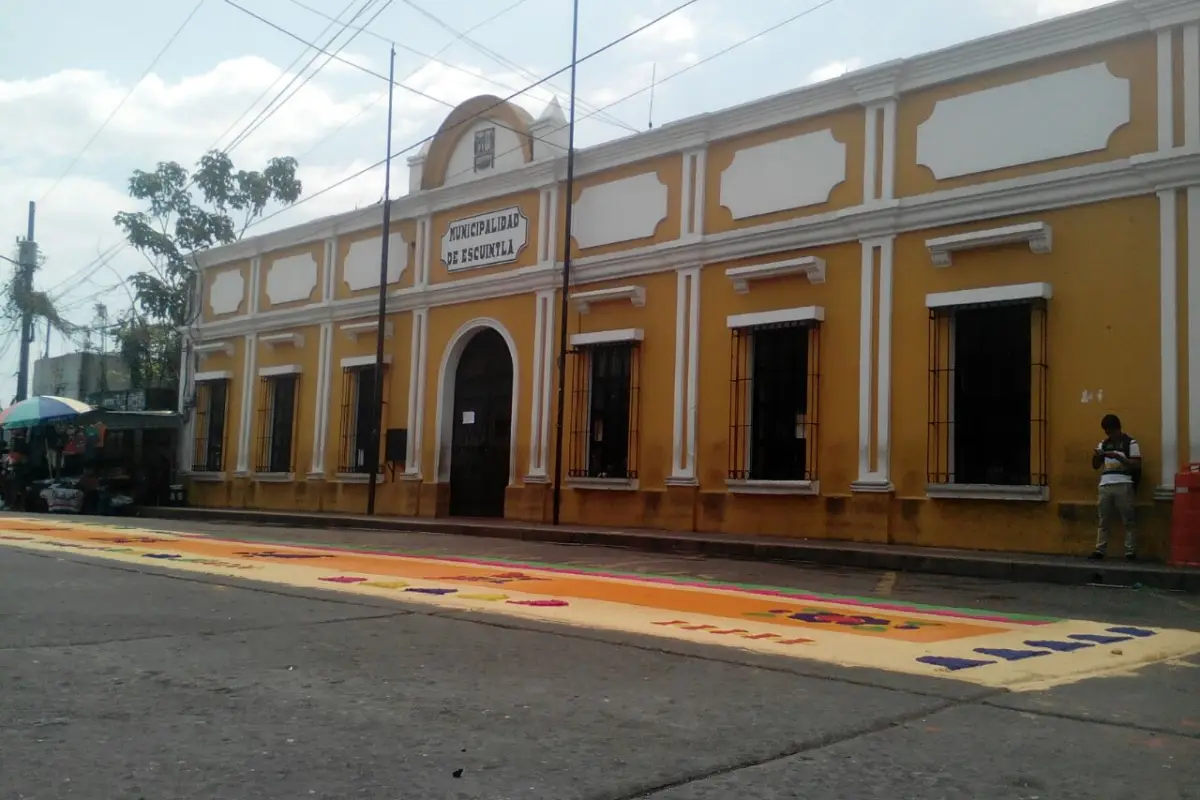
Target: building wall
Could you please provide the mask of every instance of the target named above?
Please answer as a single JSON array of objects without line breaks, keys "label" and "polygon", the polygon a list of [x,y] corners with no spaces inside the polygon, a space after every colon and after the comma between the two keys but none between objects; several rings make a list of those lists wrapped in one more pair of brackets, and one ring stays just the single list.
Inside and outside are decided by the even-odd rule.
[{"label": "building wall", "polygon": [[[1200,1],[1120,3],[696,118],[578,153],[566,333],[634,332],[639,343],[636,478],[564,481],[563,522],[1041,552],[1084,553],[1094,537],[1094,475],[1089,463],[1103,413],[1118,412],[1146,452],[1142,505],[1146,553],[1163,552],[1174,471],[1182,461],[1200,459],[1200,347],[1200,299],[1200,68]],[[426,170],[415,193],[393,203],[393,254],[388,299],[386,427],[408,429],[406,463],[383,477],[377,499],[383,514],[447,515],[454,364],[470,336],[487,327],[501,331],[513,357],[515,385],[505,517],[537,522],[549,519],[554,447],[564,194],[562,163],[522,144],[522,162],[470,180],[447,180],[446,166],[467,142],[458,123],[495,102],[478,97],[456,110],[414,168]],[[226,369],[236,376],[230,418],[241,424],[239,443],[255,441],[251,406],[258,365],[296,362],[303,370],[297,473],[287,482],[246,475],[199,476],[192,496],[198,503],[359,511],[366,507],[364,475],[338,475],[342,360],[374,354],[379,250],[377,206],[203,254],[205,304],[197,347],[209,349],[199,370]],[[930,295],[1026,285],[1046,286],[1045,484],[1022,488],[943,486],[930,473],[931,392]],[[764,485],[730,480],[731,316],[800,310],[821,321],[813,480]],[[513,256],[469,269],[448,269],[449,230],[457,223],[513,207],[521,218],[479,235],[518,243]],[[307,293],[279,302],[262,285],[281,263],[304,272]],[[536,125],[525,113],[490,111],[487,119],[533,141]],[[251,364],[243,355],[257,338],[299,334],[304,346],[257,347]],[[569,458],[575,404],[567,357],[564,462]]]}]

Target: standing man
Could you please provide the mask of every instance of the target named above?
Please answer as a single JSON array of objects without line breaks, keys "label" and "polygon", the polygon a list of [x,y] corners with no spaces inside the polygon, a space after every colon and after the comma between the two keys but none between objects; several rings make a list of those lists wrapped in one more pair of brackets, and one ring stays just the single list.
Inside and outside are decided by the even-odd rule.
[{"label": "standing man", "polygon": [[1098,530],[1095,550],[1089,558],[1096,560],[1105,559],[1110,531],[1115,520],[1119,517],[1125,532],[1125,557],[1129,562],[1136,559],[1136,489],[1141,476],[1141,456],[1139,443],[1123,431],[1120,419],[1115,414],[1108,414],[1100,421],[1106,437],[1097,447],[1092,458],[1092,468],[1101,470],[1098,493]]}]

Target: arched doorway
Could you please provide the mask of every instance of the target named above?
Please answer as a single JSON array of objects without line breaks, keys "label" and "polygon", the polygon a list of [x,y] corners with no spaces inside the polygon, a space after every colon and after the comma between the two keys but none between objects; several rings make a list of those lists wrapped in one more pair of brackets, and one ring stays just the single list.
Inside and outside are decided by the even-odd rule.
[{"label": "arched doorway", "polygon": [[507,342],[494,328],[481,328],[472,336],[463,349],[454,376],[454,398],[451,425],[450,492],[449,511],[452,516],[487,517],[504,517],[505,491],[509,481],[512,413],[513,363]]}]

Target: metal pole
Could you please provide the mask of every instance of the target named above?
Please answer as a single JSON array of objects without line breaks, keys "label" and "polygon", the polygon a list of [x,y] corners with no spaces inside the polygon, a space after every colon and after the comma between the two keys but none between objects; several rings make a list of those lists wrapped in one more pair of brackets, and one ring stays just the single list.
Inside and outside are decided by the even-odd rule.
[{"label": "metal pole", "polygon": [[567,332],[571,259],[571,246],[575,152],[574,147],[576,112],[576,86],[578,45],[579,0],[573,0],[572,51],[566,185],[565,228],[563,236],[563,265],[559,315],[559,338],[556,428],[552,512],[552,524],[557,525],[560,521],[565,402],[565,373],[568,337]]},{"label": "metal pole", "polygon": [[35,221],[36,205],[34,201],[29,201],[27,235],[19,244],[18,260],[20,264],[18,285],[24,307],[22,312],[18,375],[16,401],[27,399],[29,387],[29,373],[30,345],[34,339],[33,318],[31,300],[33,284],[33,273],[36,268],[38,248],[35,240]]},{"label": "metal pole", "polygon": [[395,46],[390,53],[385,172],[380,270],[379,281],[376,353],[374,372],[374,397],[372,434],[367,450],[369,457],[369,471],[367,515],[375,515],[376,485],[380,459],[380,442],[382,431],[384,380],[384,347],[386,320],[386,310],[391,212],[390,185],[392,154],[392,131],[395,64]]}]

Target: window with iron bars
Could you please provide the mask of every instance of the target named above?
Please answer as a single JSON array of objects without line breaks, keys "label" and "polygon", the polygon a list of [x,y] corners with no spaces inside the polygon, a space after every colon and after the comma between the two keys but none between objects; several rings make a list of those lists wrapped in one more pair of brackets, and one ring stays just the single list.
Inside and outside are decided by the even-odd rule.
[{"label": "window with iron bars", "polygon": [[811,321],[793,321],[731,330],[731,380],[728,479],[735,481],[813,481],[818,480],[819,331],[819,324]]},{"label": "window with iron bars", "polygon": [[259,434],[255,470],[260,473],[289,473],[293,471],[294,435],[298,397],[299,374],[264,376],[260,379]]},{"label": "window with iron bars", "polygon": [[582,478],[636,480],[638,475],[640,396],[640,349],[637,342],[618,342],[575,347],[569,354],[572,359],[572,398],[568,478]]},{"label": "window with iron bars", "polygon": [[[338,473],[369,473],[370,442],[375,422],[375,400],[376,384],[375,365],[343,367],[341,422]],[[387,376],[388,368],[386,363],[381,370],[384,381],[384,407],[387,402]]]},{"label": "window with iron bars", "polygon": [[229,379],[215,379],[211,380],[197,381],[195,390],[193,472],[222,472],[224,468],[227,408]]},{"label": "window with iron bars", "polygon": [[927,482],[934,485],[1047,486],[1048,471],[1047,410],[1048,403],[1047,312],[1045,300],[1027,300],[929,309],[929,356]]}]

